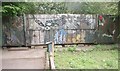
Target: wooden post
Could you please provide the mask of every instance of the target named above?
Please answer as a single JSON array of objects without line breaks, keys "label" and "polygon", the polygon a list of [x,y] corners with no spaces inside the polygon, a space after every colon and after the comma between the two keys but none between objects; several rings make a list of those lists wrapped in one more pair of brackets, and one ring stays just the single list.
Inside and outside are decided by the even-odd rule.
[{"label": "wooden post", "polygon": [[52,57],[50,57],[50,63],[51,69],[55,69],[54,60],[54,58]]},{"label": "wooden post", "polygon": [[49,53],[51,53],[50,58],[51,69],[55,69],[54,60],[54,42],[52,40],[52,52]]},{"label": "wooden post", "polygon": [[25,27],[26,23],[26,18],[24,13],[23,15],[23,26],[24,38],[24,44],[26,47],[26,25]]},{"label": "wooden post", "polygon": [[52,41],[52,55],[54,58],[54,41]]},{"label": "wooden post", "polygon": [[48,46],[49,57],[49,61],[50,69],[55,69],[54,60],[54,41],[46,43],[48,45],[47,48]]}]

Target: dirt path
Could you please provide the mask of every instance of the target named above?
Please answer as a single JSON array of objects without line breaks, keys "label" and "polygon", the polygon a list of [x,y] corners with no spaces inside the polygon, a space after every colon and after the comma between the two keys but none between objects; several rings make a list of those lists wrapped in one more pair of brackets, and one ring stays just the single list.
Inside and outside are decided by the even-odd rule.
[{"label": "dirt path", "polygon": [[6,49],[2,51],[2,57],[3,55],[2,60],[2,69],[44,69],[45,67],[45,49],[41,48],[37,49],[39,48],[35,49],[31,49],[18,51],[10,51],[6,50]]}]

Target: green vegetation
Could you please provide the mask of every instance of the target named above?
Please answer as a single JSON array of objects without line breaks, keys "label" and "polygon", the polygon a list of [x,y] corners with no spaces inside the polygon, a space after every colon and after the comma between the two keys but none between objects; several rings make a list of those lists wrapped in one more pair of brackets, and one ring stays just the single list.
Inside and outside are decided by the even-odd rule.
[{"label": "green vegetation", "polygon": [[37,13],[42,14],[59,14],[68,13],[68,11],[66,7],[65,6],[65,2],[46,2],[44,3],[43,1],[42,3],[38,3],[37,5],[37,9],[38,9]]},{"label": "green vegetation", "polygon": [[[10,25],[16,18],[23,15],[24,14],[32,14],[36,13],[36,12],[35,8],[36,10],[35,3],[29,2],[2,2],[2,10],[1,9],[0,12],[2,11],[2,20],[4,22],[8,22],[7,23],[6,25]],[[4,24],[5,24],[6,23],[4,23]]]},{"label": "green vegetation", "polygon": [[72,46],[74,47],[69,47],[67,50],[71,52],[75,52],[76,50],[76,46]]},{"label": "green vegetation", "polygon": [[[110,45],[112,46],[108,45],[98,45],[93,47],[95,47],[95,50],[89,51],[83,51],[75,52],[67,51],[63,52],[65,51],[58,52],[60,51],[55,52],[55,64],[56,68],[61,69],[75,69],[73,68],[78,69],[118,69],[118,51],[117,49],[113,49],[111,48],[116,48],[118,46],[116,45]],[[110,50],[107,49],[109,49],[110,47]]]},{"label": "green vegetation", "polygon": [[118,14],[118,3],[116,2],[80,2],[82,3],[76,2],[70,2],[72,3],[67,3],[67,5],[65,6],[67,6],[69,11],[73,13],[77,13],[88,14],[107,14],[114,15]]},{"label": "green vegetation", "polygon": [[96,48],[92,49],[98,51],[101,50],[111,50],[118,49],[118,44],[113,44],[115,45],[97,45],[93,46]]},{"label": "green vegetation", "polygon": [[57,3],[53,2],[3,2],[2,5],[2,10],[3,16],[15,16],[23,14],[21,13],[30,14],[38,13],[41,14],[53,14],[68,13],[75,13],[80,14],[80,13],[84,14],[82,13],[87,14],[110,14],[114,15],[118,13],[118,3],[116,2],[107,2],[109,3],[103,2],[104,3],[98,2],[84,2],[80,3],[76,2],[55,2]]},{"label": "green vegetation", "polygon": [[26,2],[3,2],[2,5],[2,16],[4,17],[5,16],[12,17],[22,15],[24,13],[35,13],[36,11],[35,12],[35,7],[34,3]]}]

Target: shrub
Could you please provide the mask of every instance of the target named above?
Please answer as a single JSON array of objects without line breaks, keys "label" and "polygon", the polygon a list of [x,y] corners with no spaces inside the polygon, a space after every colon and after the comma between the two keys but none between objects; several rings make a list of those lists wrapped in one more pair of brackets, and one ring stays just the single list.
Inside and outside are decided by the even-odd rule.
[{"label": "shrub", "polygon": [[76,46],[72,47],[69,47],[67,50],[71,52],[77,51],[76,50]]}]

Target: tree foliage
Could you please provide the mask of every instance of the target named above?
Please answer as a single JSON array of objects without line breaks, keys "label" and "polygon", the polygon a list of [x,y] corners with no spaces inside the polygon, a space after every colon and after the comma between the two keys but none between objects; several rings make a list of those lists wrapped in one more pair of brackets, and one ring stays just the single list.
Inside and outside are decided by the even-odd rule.
[{"label": "tree foliage", "polygon": [[17,16],[18,16],[24,13],[34,13],[35,12],[35,8],[34,3],[24,2],[3,2],[2,5],[2,16],[10,16],[8,17],[12,16],[10,17]]},{"label": "tree foliage", "polygon": [[68,7],[69,11],[72,11],[72,13],[78,13],[81,14],[79,13],[86,14],[107,14],[114,15],[118,13],[118,3],[116,2],[83,2],[79,3],[68,3],[66,6]]},{"label": "tree foliage", "polygon": [[2,5],[2,12],[3,16],[17,16],[22,14],[23,13],[32,14],[36,13],[43,14],[53,14],[68,13],[73,13],[82,14],[80,13],[85,14],[117,14],[118,12],[118,3],[108,2],[109,3],[102,2],[104,3],[98,2],[83,2],[79,3],[75,2],[37,2],[39,3],[35,2],[3,2]]},{"label": "tree foliage", "polygon": [[65,7],[65,3],[61,2],[56,3],[52,2],[51,3],[47,2],[48,3],[39,3],[38,10],[39,10],[38,13],[40,13],[44,14],[42,13],[47,14],[54,14],[67,13],[67,9]]}]

